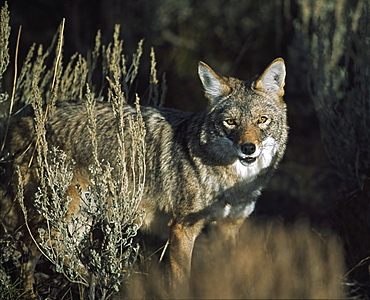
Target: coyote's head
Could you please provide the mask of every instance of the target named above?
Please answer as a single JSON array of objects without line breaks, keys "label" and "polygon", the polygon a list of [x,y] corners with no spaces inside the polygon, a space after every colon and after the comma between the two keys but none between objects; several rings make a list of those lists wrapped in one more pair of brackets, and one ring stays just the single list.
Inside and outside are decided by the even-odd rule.
[{"label": "coyote's head", "polygon": [[288,131],[286,112],[286,106],[282,99],[284,94],[285,76],[285,65],[283,59],[279,58],[272,62],[257,80],[242,81],[235,78],[226,78],[218,74],[203,62],[199,62],[199,75],[204,87],[206,96],[210,102],[207,114],[206,121],[203,126],[200,140],[203,150],[208,152],[210,158],[224,165],[234,164],[241,175],[251,175],[271,165],[276,165],[281,158],[285,149]]}]

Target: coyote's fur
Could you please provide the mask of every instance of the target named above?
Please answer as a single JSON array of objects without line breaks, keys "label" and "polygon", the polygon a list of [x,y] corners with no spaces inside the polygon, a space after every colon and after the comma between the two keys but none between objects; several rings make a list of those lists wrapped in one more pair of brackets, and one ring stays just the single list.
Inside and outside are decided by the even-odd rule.
[{"label": "coyote's fur", "polygon": [[[232,77],[228,78],[219,75],[203,62],[199,63],[198,73],[209,101],[209,107],[204,111],[192,113],[167,108],[151,107],[141,107],[142,116],[146,127],[146,148],[145,155],[146,171],[145,190],[140,206],[145,209],[146,215],[142,229],[153,229],[155,224],[168,220],[168,228],[162,229],[161,233],[169,231],[169,259],[172,277],[172,286],[177,293],[186,292],[191,270],[191,258],[195,240],[205,225],[213,223],[226,241],[233,241],[244,219],[252,213],[257,199],[268,182],[282,157],[285,150],[288,132],[286,106],[283,100],[285,80],[285,65],[283,59],[279,58],[272,62],[260,76],[248,81],[242,81]],[[91,153],[92,149],[91,136],[86,128],[88,120],[85,105],[80,101],[64,101],[57,104],[57,108],[47,123],[47,136],[48,144],[61,148],[74,162],[75,176],[73,184],[77,182],[89,184],[88,169],[93,162]],[[27,157],[24,152],[34,140],[34,121],[30,115],[16,121],[10,131],[4,153],[8,160],[8,174],[18,166],[25,170],[31,154]],[[98,157],[110,162],[114,166],[118,149],[117,134],[118,122],[115,117],[110,103],[97,102],[95,109],[97,127]],[[3,175],[2,186],[10,196],[1,200],[1,224],[7,230],[14,230],[24,223],[21,210],[16,206],[10,206],[6,199],[14,199],[16,190],[9,175]],[[26,189],[37,185],[36,172],[30,172],[26,179]],[[35,262],[29,264],[28,281],[32,283],[33,270]],[[138,112],[128,105],[125,109],[125,114],[134,116]],[[31,220],[30,226],[36,226],[41,222],[40,218]],[[24,200],[31,204],[33,198],[29,196]],[[129,156],[130,145],[126,145],[126,152]],[[18,153],[23,153],[25,158],[16,157]]]}]

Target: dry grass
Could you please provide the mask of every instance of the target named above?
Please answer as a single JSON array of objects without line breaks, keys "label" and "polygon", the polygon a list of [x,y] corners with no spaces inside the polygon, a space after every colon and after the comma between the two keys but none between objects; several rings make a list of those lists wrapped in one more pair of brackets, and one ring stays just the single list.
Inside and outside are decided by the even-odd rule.
[{"label": "dry grass", "polygon": [[[243,226],[238,244],[235,248],[230,249],[220,241],[213,240],[205,235],[200,236],[193,254],[192,293],[194,299],[204,298],[213,299],[333,299],[345,298],[345,290],[342,282],[345,271],[342,246],[337,237],[328,230],[323,234],[311,228],[307,220],[302,220],[293,225],[286,226],[276,221],[260,222],[249,220]],[[150,271],[134,274],[128,284],[125,296],[129,298],[168,298],[165,291],[166,283],[166,273],[153,261]]]}]

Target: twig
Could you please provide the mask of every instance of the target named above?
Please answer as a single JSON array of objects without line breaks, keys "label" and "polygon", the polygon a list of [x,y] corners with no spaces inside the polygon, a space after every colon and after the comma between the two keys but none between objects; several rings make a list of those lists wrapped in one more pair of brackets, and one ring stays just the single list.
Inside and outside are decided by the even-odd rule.
[{"label": "twig", "polygon": [[342,280],[343,280],[352,272],[357,268],[363,265],[364,265],[365,262],[369,260],[370,260],[370,256],[367,257],[363,259],[350,270],[342,276]]},{"label": "twig", "polygon": [[13,82],[12,95],[10,100],[9,113],[3,141],[2,146],[0,151],[4,150],[7,134],[9,129],[10,121],[10,120],[12,113],[14,102],[16,88],[17,80],[17,70],[18,55],[20,39],[21,32],[22,26],[20,26],[18,32],[16,47],[15,51],[14,76]]},{"label": "twig", "polygon": [[169,238],[166,242],[166,243],[163,248],[163,250],[160,257],[159,261],[160,263],[163,259],[165,253],[168,247],[169,243]]},{"label": "twig", "polygon": [[[55,87],[55,84],[57,75],[58,65],[60,60],[62,49],[63,42],[62,44],[62,42],[64,29],[65,23],[65,19],[64,17],[61,24],[60,35],[59,46],[59,50],[57,56],[55,64],[54,74],[52,84],[51,91],[51,95],[53,95]],[[37,137],[35,145],[35,147],[29,161],[28,167],[29,169],[32,164],[35,152],[38,146],[39,140],[39,138]],[[45,110],[44,121],[45,123],[46,121],[49,110],[49,103],[48,103]]]}]

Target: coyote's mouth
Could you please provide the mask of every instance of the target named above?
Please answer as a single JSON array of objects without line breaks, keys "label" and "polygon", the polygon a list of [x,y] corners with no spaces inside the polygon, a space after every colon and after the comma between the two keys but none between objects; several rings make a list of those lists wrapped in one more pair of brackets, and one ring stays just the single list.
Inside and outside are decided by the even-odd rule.
[{"label": "coyote's mouth", "polygon": [[245,166],[248,166],[253,163],[257,160],[257,157],[246,157],[242,158],[240,157],[239,159],[241,163]]}]

